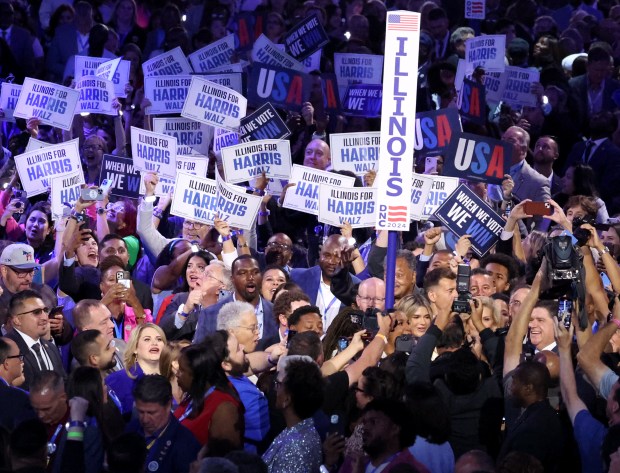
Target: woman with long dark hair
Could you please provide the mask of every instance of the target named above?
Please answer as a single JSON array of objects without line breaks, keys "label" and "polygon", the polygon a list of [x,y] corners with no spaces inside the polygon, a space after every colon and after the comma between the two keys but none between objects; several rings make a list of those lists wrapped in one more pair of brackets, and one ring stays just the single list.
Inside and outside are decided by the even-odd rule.
[{"label": "woman with long dark hair", "polygon": [[230,383],[222,367],[222,362],[229,356],[225,333],[215,332],[202,343],[184,348],[181,352],[177,374],[178,385],[187,394],[174,414],[181,423],[192,432],[201,445],[207,445],[210,455],[223,456],[229,451],[243,449],[244,425],[244,408],[236,391]]}]

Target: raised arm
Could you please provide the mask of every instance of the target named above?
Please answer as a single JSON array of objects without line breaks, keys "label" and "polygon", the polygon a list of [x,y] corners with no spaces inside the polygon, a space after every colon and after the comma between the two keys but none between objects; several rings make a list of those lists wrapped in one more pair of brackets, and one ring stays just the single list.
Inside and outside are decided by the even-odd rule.
[{"label": "raised arm", "polygon": [[542,283],[545,274],[546,260],[543,259],[541,266],[534,279],[530,291],[524,300],[510,327],[506,337],[504,359],[503,375],[505,376],[510,372],[516,368],[519,363],[522,348],[523,340],[527,333],[532,311],[539,297]]}]

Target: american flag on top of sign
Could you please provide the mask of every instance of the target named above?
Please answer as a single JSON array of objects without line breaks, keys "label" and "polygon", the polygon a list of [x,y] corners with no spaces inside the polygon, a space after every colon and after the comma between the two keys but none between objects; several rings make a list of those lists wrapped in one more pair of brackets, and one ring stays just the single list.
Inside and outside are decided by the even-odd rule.
[{"label": "american flag on top of sign", "polygon": [[404,14],[392,14],[388,16],[387,31],[415,31],[419,30],[419,23],[418,16],[414,15]]}]

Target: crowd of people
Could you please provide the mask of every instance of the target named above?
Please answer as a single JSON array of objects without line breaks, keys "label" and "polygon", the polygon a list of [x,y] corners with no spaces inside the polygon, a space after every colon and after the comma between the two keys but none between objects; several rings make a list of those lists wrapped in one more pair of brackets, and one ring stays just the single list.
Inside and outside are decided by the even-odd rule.
[{"label": "crowd of people", "polygon": [[[126,97],[117,99],[118,115],[77,114],[69,131],[56,129],[37,118],[3,121],[0,179],[0,471],[69,473],[216,472],[322,473],[620,472],[620,193],[616,186],[620,179],[620,2],[616,0],[486,0],[484,20],[466,20],[464,0],[314,0],[290,2],[279,0],[79,0],[0,0],[0,76],[21,85],[26,76],[72,87],[75,55],[131,61]],[[271,195],[264,174],[247,189],[262,199],[253,229],[244,231],[217,217],[210,223],[173,216],[170,196],[156,195],[160,175],[143,172],[143,191],[137,200],[105,194],[102,200],[75,199],[62,217],[52,215],[49,193],[27,197],[15,165],[31,138],[54,145],[77,137],[86,186],[101,185],[104,154],[131,157],[131,127],[152,129],[141,64],[178,46],[186,55],[238,31],[239,18],[253,18],[254,39],[261,33],[281,46],[287,31],[305,17],[315,14],[328,36],[318,70],[309,70],[315,86],[299,113],[277,109],[288,128],[293,163],[354,177],[356,187],[373,186],[376,170],[359,177],[333,167],[328,137],[334,133],[379,131],[379,120],[327,110],[321,86],[322,74],[334,72],[334,53],[383,55],[387,11],[421,12],[417,113],[458,107],[457,67],[469,38],[485,34],[506,35],[506,64],[540,71],[540,83],[531,84],[537,104],[518,108],[487,101],[484,125],[462,116],[462,131],[503,140],[512,146],[512,166],[500,185],[463,181],[505,220],[495,248],[483,257],[476,255],[469,235],[456,237],[431,216],[428,222],[412,221],[410,231],[399,233],[394,274],[387,274],[388,232],[323,224],[315,216],[281,206],[295,183],[285,185],[280,195]],[[414,153],[416,171],[442,175],[445,156],[436,156],[430,169],[425,155]],[[222,158],[210,147],[207,177],[214,178]],[[231,60],[251,69],[251,53],[238,51]],[[547,203],[547,215],[527,213],[531,202]],[[485,85],[484,71],[475,70],[474,79]]]}]

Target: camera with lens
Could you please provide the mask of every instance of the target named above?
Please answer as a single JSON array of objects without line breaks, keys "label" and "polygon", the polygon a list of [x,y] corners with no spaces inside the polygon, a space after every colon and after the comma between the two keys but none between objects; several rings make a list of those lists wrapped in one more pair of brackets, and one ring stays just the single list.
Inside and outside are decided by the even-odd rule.
[{"label": "camera with lens", "polygon": [[[549,278],[551,287],[563,286],[579,278],[582,265],[582,258],[577,249],[572,243],[572,239],[570,235],[559,235],[549,239],[548,242],[543,249],[543,253],[547,261]],[[578,240],[585,238],[587,240],[590,236],[590,232],[584,229],[576,228],[574,234]],[[587,233],[587,236],[581,235],[581,231]]]},{"label": "camera with lens", "polygon": [[364,313],[362,326],[368,333],[375,334],[379,329],[378,320],[377,318],[379,313],[382,312],[378,309],[373,307],[369,307]]},{"label": "camera with lens", "polygon": [[471,308],[469,302],[472,298],[472,295],[470,291],[470,283],[471,269],[469,265],[458,264],[457,273],[457,298],[453,301],[452,308],[452,312],[471,314]]},{"label": "camera with lens", "polygon": [[587,224],[591,225],[596,228],[595,219],[590,217],[575,217],[572,222],[573,230],[573,234],[577,241],[578,246],[584,246],[590,237],[590,232],[586,229],[580,228],[582,224]]}]

